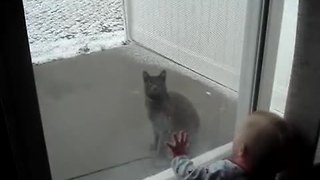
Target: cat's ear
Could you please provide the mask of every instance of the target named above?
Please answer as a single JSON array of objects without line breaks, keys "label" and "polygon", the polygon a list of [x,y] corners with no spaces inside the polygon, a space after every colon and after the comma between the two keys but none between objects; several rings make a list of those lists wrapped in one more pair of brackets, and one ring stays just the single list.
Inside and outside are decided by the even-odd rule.
[{"label": "cat's ear", "polygon": [[159,76],[164,82],[166,78],[166,71],[164,70],[162,70]]},{"label": "cat's ear", "polygon": [[151,76],[147,73],[149,72],[143,71],[143,77],[144,81],[147,81],[150,77]]}]

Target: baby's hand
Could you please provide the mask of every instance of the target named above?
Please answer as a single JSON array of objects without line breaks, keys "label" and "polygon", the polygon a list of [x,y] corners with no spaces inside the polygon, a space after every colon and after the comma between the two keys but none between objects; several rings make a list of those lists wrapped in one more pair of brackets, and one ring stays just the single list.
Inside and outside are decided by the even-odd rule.
[{"label": "baby's hand", "polygon": [[187,149],[189,145],[188,139],[188,135],[185,131],[181,131],[178,133],[174,133],[173,136],[173,142],[168,142],[166,143],[168,147],[172,153],[173,157],[181,156],[183,155],[187,155]]}]

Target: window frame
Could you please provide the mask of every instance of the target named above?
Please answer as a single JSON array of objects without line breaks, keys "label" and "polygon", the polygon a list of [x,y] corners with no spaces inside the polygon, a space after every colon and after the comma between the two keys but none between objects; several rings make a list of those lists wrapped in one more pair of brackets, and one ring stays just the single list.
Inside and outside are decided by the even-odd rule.
[{"label": "window frame", "polygon": [[0,1],[1,23],[1,28],[0,41],[1,45],[0,54],[0,80],[1,86],[0,90],[1,114],[1,118],[5,125],[5,137],[9,142],[4,149],[11,149],[5,156],[13,156],[13,160],[15,165],[14,173],[15,178],[28,180],[34,179],[51,180],[51,175],[49,163],[42,125],[32,65],[29,46],[25,19],[24,14],[24,9],[22,0],[6,0]]},{"label": "window frame", "polygon": [[[0,53],[1,61],[1,77],[2,75],[1,83],[4,88],[1,91],[1,101],[8,134],[16,164],[19,164],[17,170],[21,179],[51,179],[50,167],[44,138],[33,72],[29,47],[22,0],[12,1],[6,0],[0,2],[3,9],[1,15],[5,29],[1,34],[1,40],[4,46]],[[250,112],[259,109],[267,110],[263,104],[267,102],[271,97],[271,93],[262,87],[268,86],[269,78],[273,77],[274,72],[272,68],[275,64],[275,54],[278,35],[280,31],[281,18],[277,18],[282,14],[284,0],[261,0],[248,3],[249,6],[261,7],[253,12],[259,16],[256,17],[252,16],[247,16],[247,23],[250,22],[249,28],[246,32],[245,38],[247,45],[243,53],[243,59],[241,71],[238,110],[236,124],[236,132],[241,125],[245,116]],[[221,158],[225,157],[231,153],[232,142],[196,157],[194,160],[199,166]],[[130,18],[126,16],[128,8],[126,8],[127,1],[123,0],[125,19],[127,40],[130,40],[129,27],[130,29]],[[156,177],[162,177],[160,173],[168,173],[169,170],[164,172],[160,172]],[[168,174],[167,179],[173,178],[172,174]],[[10,57],[10,53],[14,52],[14,56]],[[149,180],[157,178],[148,177]]]}]

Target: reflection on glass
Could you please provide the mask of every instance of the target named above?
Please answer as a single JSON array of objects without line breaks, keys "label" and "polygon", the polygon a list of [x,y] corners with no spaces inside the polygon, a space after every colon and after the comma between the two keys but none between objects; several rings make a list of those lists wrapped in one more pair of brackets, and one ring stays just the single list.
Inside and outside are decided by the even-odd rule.
[{"label": "reflection on glass", "polygon": [[81,0],[46,0],[42,1],[24,0],[26,19],[39,101],[51,171],[54,180],[67,179],[87,180],[108,179],[142,179],[169,167],[169,155],[164,146],[164,142],[168,141],[173,131],[186,130],[191,134],[191,155],[195,156],[222,145],[231,141],[234,133],[242,52],[244,47],[244,40],[248,1],[228,0],[179,1],[165,0],[139,0],[126,1],[128,22],[131,38],[145,46],[125,42],[123,6],[121,0],[95,0],[91,1]]}]

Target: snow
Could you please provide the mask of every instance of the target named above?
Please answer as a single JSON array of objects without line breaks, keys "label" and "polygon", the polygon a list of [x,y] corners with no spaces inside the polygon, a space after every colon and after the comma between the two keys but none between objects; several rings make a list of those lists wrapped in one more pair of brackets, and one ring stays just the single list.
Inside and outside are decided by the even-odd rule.
[{"label": "snow", "polygon": [[38,64],[48,62],[56,59],[72,57],[81,54],[85,54],[110,48],[120,46],[125,40],[124,24],[122,6],[122,0],[76,0],[23,0],[27,27],[32,58],[32,62]]},{"label": "snow", "polygon": [[99,51],[110,48],[120,46],[124,40],[124,32],[119,31],[117,32],[104,34],[92,36],[87,36],[82,38],[68,39],[60,39],[54,42],[46,44],[40,43],[32,45],[31,46],[32,62],[35,64],[39,64],[52,61],[53,60],[63,58],[67,58],[82,54],[87,54],[92,52]]},{"label": "snow", "polygon": [[[63,58],[67,58],[82,54],[86,54],[114,47],[121,46],[122,42],[126,39],[124,29],[122,0],[35,0],[23,0],[25,9],[26,21],[33,64],[40,64]],[[138,63],[149,64],[160,66],[186,74],[193,80],[209,84],[225,93],[232,98],[236,98],[237,93],[227,88],[218,85],[198,74],[177,66],[178,65],[170,61],[156,61],[152,56],[136,58]],[[140,50],[133,50],[133,56],[141,56]],[[208,92],[204,92],[209,96]]]}]

